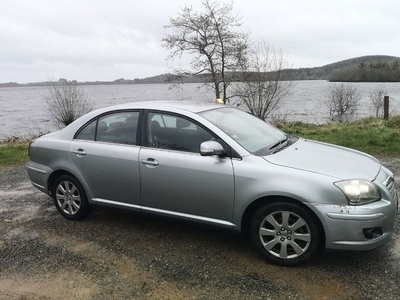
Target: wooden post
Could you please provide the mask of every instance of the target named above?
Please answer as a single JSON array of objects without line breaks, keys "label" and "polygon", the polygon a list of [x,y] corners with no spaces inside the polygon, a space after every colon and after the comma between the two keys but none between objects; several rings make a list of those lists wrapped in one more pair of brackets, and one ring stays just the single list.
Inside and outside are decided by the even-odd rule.
[{"label": "wooden post", "polygon": [[384,119],[387,120],[389,119],[389,96],[384,96]]}]

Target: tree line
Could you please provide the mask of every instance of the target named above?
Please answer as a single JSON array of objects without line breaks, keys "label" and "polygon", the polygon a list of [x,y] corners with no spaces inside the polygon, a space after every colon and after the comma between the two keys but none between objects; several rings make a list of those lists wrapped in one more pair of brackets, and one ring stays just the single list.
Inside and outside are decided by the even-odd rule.
[{"label": "tree line", "polygon": [[351,68],[342,70],[336,73],[331,77],[330,81],[336,82],[340,81],[341,82],[400,82],[400,64],[399,60],[395,60],[391,62],[385,61],[379,61],[367,63],[362,62],[356,67]]}]

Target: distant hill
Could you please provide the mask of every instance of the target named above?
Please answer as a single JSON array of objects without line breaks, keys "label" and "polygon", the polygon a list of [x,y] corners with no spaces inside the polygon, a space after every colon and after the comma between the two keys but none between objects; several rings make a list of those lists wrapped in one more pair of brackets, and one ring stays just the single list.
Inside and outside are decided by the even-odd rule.
[{"label": "distant hill", "polygon": [[[400,82],[400,57],[380,55],[373,55],[354,58],[345,60],[319,67],[291,69],[286,70],[290,80],[324,80],[348,82]],[[80,85],[100,85],[123,84],[161,84],[170,82],[177,78],[172,74],[162,74],[141,79],[127,79],[121,78],[113,81],[75,82]],[[211,82],[211,76],[206,73],[201,75],[183,77],[180,81],[184,83],[198,83]],[[0,83],[0,87],[38,86],[48,86],[51,82],[39,82],[24,84],[19,84],[15,82]]]},{"label": "distant hill", "polygon": [[[287,69],[289,80],[319,80],[342,81],[355,81],[353,82],[368,81],[382,82],[389,81],[400,82],[400,57],[378,55],[373,56],[366,56],[354,58],[333,63],[319,67],[309,68]],[[135,83],[165,83],[174,78],[175,75],[167,74],[141,79],[135,79]],[[198,83],[211,81],[211,76],[202,74],[204,75],[189,76],[182,79],[182,82],[187,83],[197,82]]]},{"label": "distant hill", "polygon": [[[172,74],[161,74],[163,75],[152,76],[154,77],[149,77],[141,79],[137,79],[136,78],[135,83],[143,84],[160,83],[166,83],[173,82],[177,80],[177,76]],[[204,75],[190,76],[184,77],[181,81],[185,83],[194,83],[205,82],[209,81],[208,79],[210,76],[206,74]]]},{"label": "distant hill", "polygon": [[377,55],[373,56],[366,56],[349,59],[319,67],[309,68],[289,69],[288,72],[292,80],[319,80],[342,81],[351,81],[355,82],[368,81],[380,82],[391,81],[400,82],[400,57]]}]

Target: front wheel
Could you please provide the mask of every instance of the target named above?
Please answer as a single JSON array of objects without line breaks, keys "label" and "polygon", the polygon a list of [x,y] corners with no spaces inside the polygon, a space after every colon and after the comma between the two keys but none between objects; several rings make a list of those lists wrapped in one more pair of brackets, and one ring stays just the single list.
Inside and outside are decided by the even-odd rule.
[{"label": "front wheel", "polygon": [[271,262],[283,266],[295,266],[305,262],[317,254],[321,243],[321,228],[312,215],[306,210],[300,206],[295,204],[286,202],[283,203],[275,202],[262,207],[256,211],[252,218],[250,225],[250,237],[252,242],[258,251]]},{"label": "front wheel", "polygon": [[90,209],[88,201],[86,195],[82,186],[75,178],[69,175],[60,176],[55,182],[52,193],[53,199],[56,207],[60,214],[66,218],[73,220],[82,219],[90,213]]}]

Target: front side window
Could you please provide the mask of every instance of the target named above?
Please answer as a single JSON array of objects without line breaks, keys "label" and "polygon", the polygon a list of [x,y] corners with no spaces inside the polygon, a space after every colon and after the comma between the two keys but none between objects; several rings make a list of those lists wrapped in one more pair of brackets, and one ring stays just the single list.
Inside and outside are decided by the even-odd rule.
[{"label": "front side window", "polygon": [[161,113],[149,113],[148,118],[148,129],[147,146],[149,147],[173,150],[196,153],[199,153],[200,144],[205,141],[212,140],[213,136],[207,131],[197,124],[183,117]]},{"label": "front side window", "polygon": [[80,131],[76,138],[79,139],[121,144],[136,145],[136,139],[139,116],[139,112],[118,112],[103,116],[93,121]]}]

